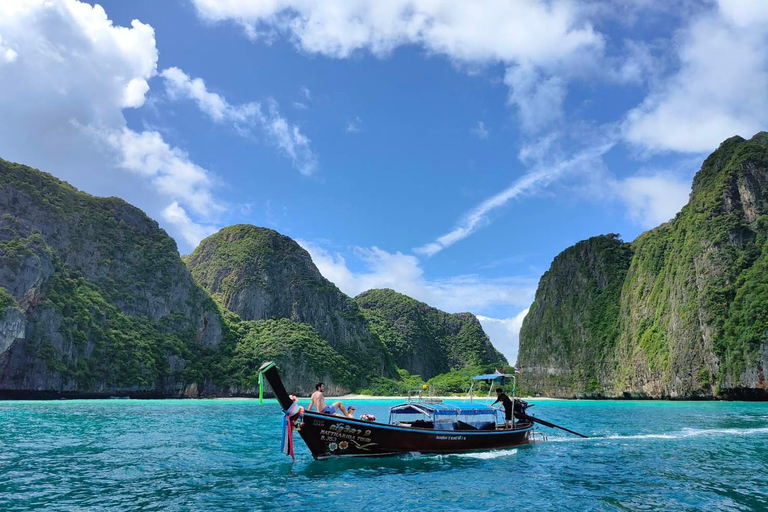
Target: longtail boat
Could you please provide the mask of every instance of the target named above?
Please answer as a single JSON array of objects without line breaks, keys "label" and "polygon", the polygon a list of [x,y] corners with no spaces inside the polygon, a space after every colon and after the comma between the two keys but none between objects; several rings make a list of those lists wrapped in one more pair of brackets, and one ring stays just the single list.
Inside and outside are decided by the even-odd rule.
[{"label": "longtail boat", "polygon": [[[304,410],[286,390],[274,362],[265,362],[259,371],[271,386],[284,414],[283,452],[293,457],[293,442],[294,430],[298,432],[316,460],[334,457],[365,457],[394,455],[407,453],[440,454],[509,448],[529,444],[546,437],[536,431],[534,423],[543,423],[526,414],[524,407],[525,402],[515,399],[515,417],[510,428],[505,428],[499,411],[489,405],[470,401],[462,403],[448,403],[435,399],[416,398],[390,408],[388,423],[366,420]],[[506,374],[476,376],[473,381],[503,379],[515,376]]]}]

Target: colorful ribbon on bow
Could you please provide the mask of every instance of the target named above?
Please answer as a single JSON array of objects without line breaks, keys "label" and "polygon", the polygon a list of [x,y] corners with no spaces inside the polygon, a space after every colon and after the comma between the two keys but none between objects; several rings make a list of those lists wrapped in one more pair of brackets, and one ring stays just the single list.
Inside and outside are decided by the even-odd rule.
[{"label": "colorful ribbon on bow", "polygon": [[[293,435],[294,423],[298,423],[300,426],[303,419],[303,407],[300,407],[293,396],[294,401],[290,407],[285,412],[283,419],[282,451],[286,455],[290,455],[295,462],[295,459],[293,441]],[[296,422],[291,419],[296,415],[300,415]]]}]

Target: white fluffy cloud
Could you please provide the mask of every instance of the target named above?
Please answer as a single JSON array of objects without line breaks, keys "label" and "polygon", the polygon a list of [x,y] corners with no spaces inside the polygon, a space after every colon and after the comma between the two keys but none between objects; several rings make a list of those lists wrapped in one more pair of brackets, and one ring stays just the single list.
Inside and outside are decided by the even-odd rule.
[{"label": "white fluffy cloud", "polygon": [[[29,155],[34,153],[51,152],[60,157],[71,151],[71,139],[77,137],[72,124],[121,129],[126,124],[121,109],[143,105],[148,80],[154,75],[158,56],[153,28],[134,19],[131,28],[114,26],[100,6],[93,6],[73,0],[46,1],[38,0],[6,0],[0,3],[0,50],[6,57],[6,63],[2,64],[0,86],[0,146],[5,154]],[[7,51],[12,51],[14,56],[9,60]]]},{"label": "white fluffy cloud", "polygon": [[512,318],[505,318],[499,319],[478,315],[478,320],[482,323],[483,329],[489,337],[496,348],[505,355],[510,363],[515,364],[518,355],[519,345],[519,334],[523,321],[530,308],[526,308]]},{"label": "white fluffy cloud", "polygon": [[165,80],[166,90],[170,98],[175,99],[179,97],[188,98],[196,101],[200,109],[215,121],[221,121],[227,118],[237,121],[242,121],[244,116],[250,115],[250,111],[246,108],[236,109],[229,105],[227,101],[219,95],[208,91],[204,82],[201,78],[191,78],[178,67],[172,67],[162,71],[161,75]]},{"label": "white fluffy cloud", "polygon": [[[460,64],[479,65],[501,63],[510,66],[505,82],[510,86],[510,103],[518,106],[523,126],[535,130],[556,119],[565,94],[566,82],[558,74],[570,74],[579,67],[573,62],[592,63],[592,69],[600,69],[595,63],[602,55],[605,43],[603,36],[595,31],[585,14],[591,11],[571,0],[478,0],[467,2],[448,0],[273,0],[265,3],[247,0],[193,0],[201,17],[213,21],[232,20],[243,26],[251,38],[285,35],[302,51],[342,58],[363,50],[382,57],[401,45],[419,45],[429,53],[445,55]],[[546,106],[547,117],[536,111]]]},{"label": "white fluffy cloud", "polygon": [[194,222],[187,214],[184,208],[179,205],[175,200],[161,212],[162,218],[169,224],[176,227],[179,231],[181,235],[190,247],[196,247],[202,239],[218,231],[218,227],[211,225],[204,225]]},{"label": "white fluffy cloud", "polygon": [[758,24],[764,24],[768,23],[768,8],[763,0],[717,0],[720,9],[724,16],[728,17],[731,21],[740,26],[748,26]]},{"label": "white fluffy cloud", "polygon": [[[116,190],[143,207],[160,211],[167,225],[187,243],[193,244],[207,228],[194,222],[185,211],[184,207],[202,219],[211,219],[223,210],[223,204],[211,193],[216,182],[209,172],[192,162],[185,152],[166,143],[158,132],[151,131],[137,132],[128,128],[122,110],[143,106],[150,81],[155,74],[158,55],[153,27],[134,19],[129,27],[115,26],[102,7],[73,0],[4,0],[0,6],[0,153],[3,157],[54,172],[93,193],[114,194]],[[146,187],[153,191],[147,198]]]},{"label": "white fluffy cloud", "polygon": [[122,168],[149,178],[161,194],[182,202],[194,210],[199,215],[209,217],[224,210],[225,205],[213,197],[211,190],[213,184],[211,175],[204,169],[190,161],[186,153],[178,148],[169,146],[158,132],[146,131],[139,133],[124,127],[121,131],[108,132],[106,139],[120,156],[119,164]]},{"label": "white fluffy cloud", "polygon": [[2,36],[0,33],[0,65],[4,63],[13,63],[18,56],[17,52],[11,48],[3,45]]},{"label": "white fluffy cloud", "polygon": [[251,136],[255,130],[264,135],[271,144],[281,149],[291,160],[294,166],[304,175],[311,175],[317,169],[317,159],[311,148],[310,138],[301,133],[298,127],[289,123],[280,113],[276,102],[270,99],[266,112],[259,102],[251,102],[240,105],[231,105],[224,97],[208,90],[204,81],[200,78],[192,78],[177,67],[172,67],[162,71],[160,75],[164,78],[167,93],[172,99],[185,98],[195,101],[200,109],[216,122],[229,122],[233,124],[237,132],[245,136]]},{"label": "white fluffy cloud", "polygon": [[625,137],[629,142],[651,151],[707,152],[713,150],[725,139],[736,134],[748,137],[768,125],[768,9],[764,0],[720,0],[718,9],[711,10],[694,19],[691,25],[682,31],[676,41],[679,69],[673,76],[655,88],[642,104],[628,114],[624,128]]},{"label": "white fluffy cloud", "polygon": [[515,277],[487,279],[474,275],[463,275],[444,279],[430,280],[424,277],[423,270],[417,257],[400,253],[390,253],[378,248],[355,248],[354,257],[364,265],[364,271],[352,271],[343,256],[332,252],[320,245],[304,240],[297,240],[309,253],[322,274],[347,294],[353,296],[371,288],[390,288],[449,312],[480,311],[491,306],[502,306],[525,307],[532,302],[538,280],[525,277]]},{"label": "white fluffy cloud", "polygon": [[652,228],[673,218],[688,201],[690,190],[690,180],[681,180],[669,174],[659,173],[654,175],[644,176],[633,176],[617,182],[614,188],[619,197],[623,199],[627,207],[629,217],[644,228]]},{"label": "white fluffy cloud", "polygon": [[253,37],[278,32],[287,35],[301,50],[344,58],[357,50],[368,50],[381,56],[404,44],[419,44],[431,52],[443,54],[465,62],[489,61],[514,62],[527,61],[539,64],[546,64],[565,58],[574,52],[603,44],[602,37],[582,18],[576,4],[567,0],[544,2],[532,0],[480,0],[472,2],[457,2],[449,0],[390,0],[385,2],[356,0],[273,0],[265,3],[247,0],[193,0],[201,16],[212,21],[233,20],[244,26]]},{"label": "white fluffy cloud", "polygon": [[558,76],[548,76],[530,65],[524,64],[508,68],[503,82],[510,87],[509,102],[517,106],[522,127],[529,132],[536,132],[548,126],[562,117],[562,108],[566,93],[566,84],[564,79]]}]

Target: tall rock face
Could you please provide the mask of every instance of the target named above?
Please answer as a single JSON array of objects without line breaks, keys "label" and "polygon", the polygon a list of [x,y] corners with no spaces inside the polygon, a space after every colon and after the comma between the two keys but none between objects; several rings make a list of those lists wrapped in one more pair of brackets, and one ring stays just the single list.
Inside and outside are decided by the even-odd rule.
[{"label": "tall rock face", "polygon": [[184,373],[195,372],[195,361],[202,355],[215,350],[222,338],[222,321],[216,305],[194,281],[180,258],[174,241],[140,210],[116,198],[94,198],[51,176],[27,167],[0,160],[0,393],[19,397],[61,393],[88,395],[125,393],[170,396],[182,393]]},{"label": "tall rock face", "polygon": [[571,396],[584,393],[600,394],[604,386],[602,380],[606,375],[606,366],[612,359],[619,335],[621,290],[631,262],[632,252],[630,245],[621,241],[616,234],[592,237],[565,250],[555,258],[550,268],[541,278],[534,302],[524,320],[520,333],[521,342],[517,365],[523,369],[523,381],[526,392],[557,396]]},{"label": "tall rock face", "polygon": [[[734,137],[725,141],[705,162],[695,177],[689,202],[673,220],[641,235],[631,244],[632,258],[624,277],[619,296],[609,307],[618,309],[618,332],[608,341],[594,379],[573,371],[579,362],[567,353],[557,367],[562,373],[550,376],[535,372],[539,392],[556,396],[612,396],[690,398],[709,397],[767,399],[765,371],[768,366],[768,134],[760,133],[750,140]],[[538,335],[560,315],[583,315],[568,308],[547,307],[538,294],[531,312],[542,311],[527,317],[521,331],[520,364],[526,368],[545,367],[559,356],[546,347],[547,339]],[[554,264],[540,284],[540,294],[555,280],[560,294],[568,294],[569,276]],[[563,338],[579,339],[579,330],[567,326],[561,333]],[[600,307],[595,300],[587,300],[580,308]],[[592,346],[604,343],[591,337],[582,341]]]},{"label": "tall rock face", "polygon": [[[225,228],[202,241],[186,261],[195,279],[225,307],[247,321],[257,321],[271,319],[287,319],[312,326],[327,344],[329,349],[339,357],[338,364],[349,368],[360,378],[352,381],[333,379],[333,374],[306,373],[305,387],[314,379],[327,379],[341,391],[347,391],[364,382],[367,377],[397,375],[379,338],[368,330],[365,320],[357,304],[321,275],[308,253],[293,240],[272,230],[248,225],[236,225]],[[286,361],[285,373],[291,373],[291,367],[301,367],[303,362],[289,357]]]},{"label": "tall rock face", "polygon": [[474,365],[506,363],[505,357],[494,348],[476,317],[470,313],[449,314],[389,289],[374,289],[362,293],[355,299],[365,313],[371,329],[378,334],[392,355],[397,366],[426,380],[448,371]]}]

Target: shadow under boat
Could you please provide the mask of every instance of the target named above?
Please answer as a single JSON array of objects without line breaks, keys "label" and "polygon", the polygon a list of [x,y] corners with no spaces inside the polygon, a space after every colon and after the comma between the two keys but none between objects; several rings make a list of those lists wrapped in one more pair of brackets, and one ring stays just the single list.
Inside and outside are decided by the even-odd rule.
[{"label": "shadow under boat", "polygon": [[444,454],[508,448],[529,444],[537,440],[533,422],[527,418],[513,423],[512,428],[505,429],[498,422],[498,411],[488,405],[476,403],[447,403],[437,400],[414,400],[391,407],[389,423],[369,421],[315,412],[303,411],[285,389],[275,364],[267,361],[259,370],[270,384],[287,418],[284,439],[291,439],[295,427],[316,460],[334,457],[364,457],[398,455],[414,452],[424,454]]}]

